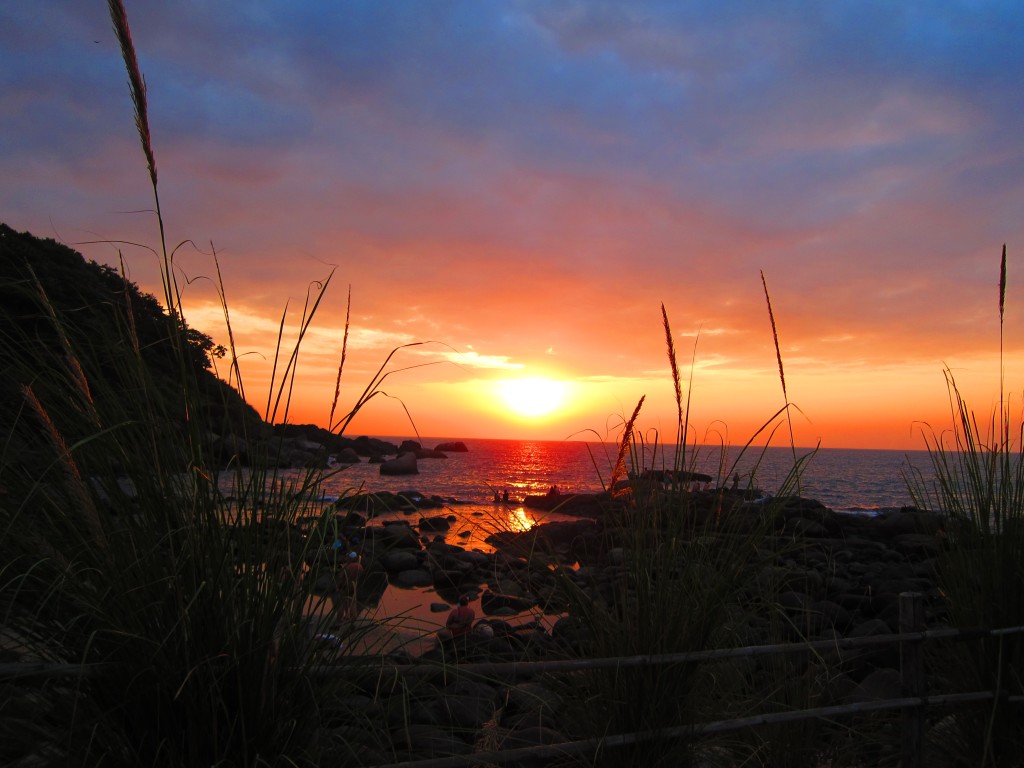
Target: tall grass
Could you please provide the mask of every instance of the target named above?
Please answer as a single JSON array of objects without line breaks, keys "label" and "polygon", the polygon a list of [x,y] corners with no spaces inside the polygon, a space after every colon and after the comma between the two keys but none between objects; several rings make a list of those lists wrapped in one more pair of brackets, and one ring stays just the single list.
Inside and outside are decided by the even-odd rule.
[{"label": "tall grass", "polygon": [[[325,607],[312,578],[336,565],[322,543],[335,521],[317,500],[322,474],[312,469],[290,487],[278,481],[274,454],[252,456],[253,466],[224,477],[206,434],[227,431],[227,403],[223,426],[211,421],[200,394],[159,202],[155,155],[148,118],[146,90],[122,2],[110,0],[109,10],[127,70],[136,123],[154,196],[169,342],[175,349],[173,370],[156,372],[146,363],[129,307],[112,314],[129,319],[105,337],[83,341],[70,330],[75,320],[53,304],[40,283],[25,282],[20,299],[61,344],[61,355],[12,327],[3,328],[0,362],[9,376],[22,379],[20,411],[0,441],[0,651],[8,659],[80,665],[87,674],[52,678],[27,676],[4,679],[0,699],[0,760],[3,764],[150,766],[213,765],[319,765],[328,759],[353,764],[377,754],[382,740],[377,723],[357,711],[339,711],[340,696],[358,689],[362,681],[348,674],[323,675],[316,667],[341,660],[346,652],[313,639],[309,611]],[[298,342],[290,351],[280,346],[265,417],[286,419],[300,345],[322,299],[327,280],[308,299]],[[352,649],[363,627],[348,620],[331,631]],[[243,388],[232,341],[231,376]]]},{"label": "tall grass", "polygon": [[[1003,344],[1006,283],[1006,245],[1001,256],[998,300],[1000,353],[1000,387],[998,408],[981,417],[969,405],[950,369],[945,371],[952,423],[949,430],[937,431],[926,426],[923,435],[935,481],[926,482],[920,472],[908,479],[912,497],[918,506],[945,514],[950,545],[937,562],[938,577],[946,600],[950,621],[954,626],[998,628],[1024,626],[1024,427],[1019,414],[1014,412],[1004,384]],[[1024,735],[1019,728],[1024,709],[1007,698],[1024,694],[1024,640],[1012,633],[957,647],[936,660],[936,674],[953,682],[960,690],[993,690],[997,694],[990,705],[956,714],[934,733],[934,750],[949,756],[950,764],[980,766],[1019,765],[1024,758]]]},{"label": "tall grass", "polygon": [[[154,196],[169,339],[175,344],[177,369],[163,381],[146,365],[131,322],[95,345],[77,346],[64,316],[38,284],[25,284],[25,297],[61,344],[60,364],[34,340],[0,327],[4,362],[24,377],[20,414],[0,445],[0,648],[12,658],[84,665],[83,677],[27,677],[5,680],[0,715],[0,761],[46,765],[307,765],[377,763],[402,752],[373,716],[344,702],[368,684],[346,665],[346,656],[360,638],[361,624],[345,621],[332,632],[347,645],[327,647],[310,638],[309,610],[325,607],[314,578],[337,567],[332,552],[320,546],[337,522],[317,501],[323,474],[313,469],[290,485],[280,482],[272,447],[244,471],[236,462],[225,479],[204,435],[210,426],[201,408],[160,201],[146,90],[122,1],[108,1],[126,67],[136,123]],[[775,553],[765,549],[774,509],[747,507],[744,489],[725,488],[735,466],[722,457],[715,489],[701,492],[676,479],[664,486],[642,482],[647,445],[639,428],[643,398],[623,425],[609,490],[631,473],[630,491],[615,496],[618,512],[605,526],[603,582],[590,589],[566,589],[571,613],[586,627],[579,653],[595,656],[629,656],[736,646],[775,637],[777,584],[762,576]],[[658,738],[669,729],[750,711],[758,705],[798,706],[805,691],[787,679],[790,667],[766,668],[755,679],[740,665],[706,662],[576,674],[565,685],[580,735],[653,734],[654,738],[593,758],[601,765],[814,764],[813,727],[775,733],[787,751],[741,740],[726,745],[689,734]],[[287,420],[303,340],[324,299],[330,276],[307,296],[295,347],[286,347],[282,315],[272,381],[263,416],[266,421]],[[678,419],[669,462],[675,479],[698,465],[689,423],[693,375],[684,393],[668,312],[661,309]],[[780,346],[766,283],[762,274],[785,403],[743,446],[740,457],[787,420],[795,465],[779,496],[798,489],[802,460],[796,454]],[[330,427],[341,433],[390,376],[390,355],[351,407],[338,407],[348,342],[349,297]],[[224,284],[218,284],[229,333],[229,380],[244,393]],[[998,677],[1014,679],[1019,667],[1002,665]],[[321,674],[323,662],[334,663],[334,674]]]},{"label": "tall grass", "polygon": [[[746,489],[726,487],[734,466],[723,457],[715,488],[701,491],[685,479],[698,460],[698,445],[688,443],[693,376],[684,390],[667,310],[662,305],[662,320],[678,418],[674,442],[664,449],[637,429],[643,398],[624,424],[610,487],[614,494],[624,464],[630,466],[629,488],[618,493],[615,515],[605,520],[605,560],[600,581],[584,589],[569,589],[570,611],[586,628],[580,653],[597,658],[652,655],[738,646],[769,639],[767,618],[776,614],[775,585],[761,576],[773,554],[763,548],[772,525],[772,507],[748,507]],[[713,764],[734,765],[762,751],[762,745],[700,737],[685,730],[688,725],[729,717],[766,703],[767,691],[787,689],[781,668],[777,680],[749,677],[741,665],[703,662],[589,672],[572,678],[568,692],[586,736],[599,738],[641,732],[646,738],[596,755],[596,765],[677,766]],[[670,451],[664,460],[673,473],[663,483],[645,474],[647,456],[656,459],[661,449]],[[758,435],[770,437],[785,409],[779,410],[742,449],[749,450]],[[794,471],[779,492],[787,496],[796,485]]]}]

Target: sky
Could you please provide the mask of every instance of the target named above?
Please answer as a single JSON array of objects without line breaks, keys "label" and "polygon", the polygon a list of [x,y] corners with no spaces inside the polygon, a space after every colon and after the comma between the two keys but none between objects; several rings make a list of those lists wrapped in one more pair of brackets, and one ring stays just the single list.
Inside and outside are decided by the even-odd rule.
[{"label": "sky", "polygon": [[[947,370],[983,420],[1000,404],[1000,370],[1011,409],[1020,410],[1024,381],[1024,46],[1024,6],[1016,2],[582,2],[498,1],[125,0],[128,18],[147,88],[161,210],[187,322],[227,345],[226,303],[245,396],[264,416],[328,427],[343,344],[345,359],[333,422],[353,407],[379,370],[387,375],[345,430],[345,435],[613,439],[643,396],[635,428],[647,439],[674,440],[678,416],[661,306],[665,306],[693,441],[741,445],[750,440],[802,446],[915,449],[950,425]],[[38,0],[0,5],[0,222],[67,244],[97,262],[119,265],[144,290],[162,298],[154,199],[134,122],[126,71],[102,0]],[[273,359],[290,357],[306,306],[327,285],[302,341],[288,398]],[[999,262],[1004,243],[1009,261],[1000,363]],[[217,370],[237,384],[226,357]]]}]

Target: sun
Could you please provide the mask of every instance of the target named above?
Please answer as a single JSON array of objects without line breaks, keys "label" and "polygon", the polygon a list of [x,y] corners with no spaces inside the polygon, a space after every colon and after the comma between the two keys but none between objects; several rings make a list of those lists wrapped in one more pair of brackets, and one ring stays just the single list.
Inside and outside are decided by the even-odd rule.
[{"label": "sun", "polygon": [[499,395],[509,410],[523,417],[538,417],[548,415],[560,407],[566,395],[565,383],[546,378],[534,377],[528,378],[505,380],[497,382]]}]

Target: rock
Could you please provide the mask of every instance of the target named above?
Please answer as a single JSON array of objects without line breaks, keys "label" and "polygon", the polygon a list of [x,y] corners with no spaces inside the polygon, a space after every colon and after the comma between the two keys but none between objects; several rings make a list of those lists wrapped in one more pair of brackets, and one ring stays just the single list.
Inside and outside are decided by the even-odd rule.
[{"label": "rock", "polygon": [[385,549],[405,549],[420,550],[421,546],[416,534],[405,521],[398,521],[379,526],[370,526],[365,529],[365,533],[368,538],[372,536],[376,542]]},{"label": "rock", "polygon": [[498,617],[515,617],[520,611],[510,606],[503,605],[492,609],[488,612],[488,615]]},{"label": "rock", "polygon": [[494,555],[490,553],[486,553],[472,550],[470,551],[461,551],[459,554],[460,559],[478,568],[488,568],[494,563]]},{"label": "rock", "polygon": [[335,581],[332,573],[326,572],[320,572],[313,581],[312,592],[315,594],[325,594],[335,588]]},{"label": "rock", "polygon": [[458,589],[461,585],[466,575],[460,570],[452,569],[448,570],[442,569],[435,569],[433,572],[433,583],[439,590],[448,589]]},{"label": "rock", "polygon": [[533,526],[530,530],[521,532],[501,531],[490,535],[484,540],[493,546],[520,552],[534,552],[538,550],[551,552],[570,547],[584,537],[594,535],[597,530],[597,524],[588,518],[583,520],[551,522]]},{"label": "rock", "polygon": [[421,517],[419,520],[418,526],[421,533],[432,532],[447,532],[450,528],[450,523],[446,516],[436,516],[427,518]]},{"label": "rock", "polygon": [[422,446],[419,442],[411,440],[406,440],[401,443],[396,454],[400,455],[407,452],[414,452],[422,449]]},{"label": "rock", "polygon": [[359,492],[345,495],[337,500],[336,505],[339,509],[346,509],[357,510],[371,517],[381,514],[397,511],[415,510],[416,506],[412,501],[400,495],[387,491],[382,491],[374,493]]},{"label": "rock", "polygon": [[446,716],[446,724],[459,729],[474,729],[479,728],[492,717],[497,707],[499,697],[497,688],[489,684],[467,680],[460,680],[443,688],[441,694]]},{"label": "rock", "polygon": [[851,692],[846,697],[846,703],[866,702],[900,698],[903,694],[900,672],[896,669],[884,668],[872,672]]},{"label": "rock", "polygon": [[380,563],[386,570],[395,572],[413,569],[419,566],[419,557],[414,553],[404,549],[386,552],[380,559]]},{"label": "rock", "polygon": [[897,550],[905,554],[921,557],[931,557],[938,554],[940,548],[938,539],[934,534],[916,533],[904,533],[893,537],[893,543]]},{"label": "rock", "polygon": [[379,467],[380,474],[386,476],[394,476],[418,474],[417,458],[415,452],[406,452],[393,459],[382,462]]},{"label": "rock", "polygon": [[354,448],[359,455],[377,459],[386,455],[394,455],[398,453],[398,449],[394,444],[374,438],[363,436],[359,436],[350,441],[351,448]]},{"label": "rock", "polygon": [[543,495],[529,495],[524,498],[523,503],[525,507],[550,511],[556,511],[560,513],[573,516],[598,518],[603,516],[606,510],[613,506],[611,498],[607,493],[597,494],[578,494],[560,493]]},{"label": "rock", "polygon": [[452,453],[453,452],[468,452],[467,446],[462,441],[456,441],[452,442],[446,442],[438,444],[435,449],[436,451]]},{"label": "rock", "polygon": [[481,607],[485,614],[492,615],[509,615],[506,610],[511,610],[513,614],[528,610],[535,605],[535,601],[522,597],[517,597],[496,592],[488,589],[481,595]]},{"label": "rock", "polygon": [[361,460],[359,455],[355,449],[351,447],[346,447],[334,454],[334,459],[337,464],[359,464]]},{"label": "rock", "polygon": [[852,620],[851,614],[842,606],[834,602],[827,600],[818,600],[813,603],[810,608],[813,614],[821,617],[824,621],[821,629],[832,627],[842,632],[848,628]]},{"label": "rock", "polygon": [[790,517],[786,522],[783,529],[784,534],[814,538],[820,538],[828,536],[828,532],[824,525],[816,521],[801,517]]},{"label": "rock", "polygon": [[778,598],[779,605],[788,611],[793,612],[805,612],[810,608],[811,600],[806,593],[794,590],[788,590],[781,593]]},{"label": "rock", "polygon": [[415,568],[402,571],[389,575],[389,579],[390,583],[397,587],[407,589],[432,586],[434,583],[433,575],[428,571],[420,568]]},{"label": "rock", "polygon": [[931,513],[907,509],[893,512],[877,520],[877,528],[881,536],[889,538],[904,534],[935,534],[945,525],[941,516]]},{"label": "rock", "polygon": [[431,758],[463,754],[467,754],[472,751],[472,746],[458,738],[450,731],[433,725],[412,723],[399,729],[393,735],[394,742],[418,757]]},{"label": "rock", "polygon": [[507,692],[506,714],[517,714],[523,712],[544,711],[551,716],[562,708],[562,697],[543,684],[533,681],[525,681],[512,686]]}]

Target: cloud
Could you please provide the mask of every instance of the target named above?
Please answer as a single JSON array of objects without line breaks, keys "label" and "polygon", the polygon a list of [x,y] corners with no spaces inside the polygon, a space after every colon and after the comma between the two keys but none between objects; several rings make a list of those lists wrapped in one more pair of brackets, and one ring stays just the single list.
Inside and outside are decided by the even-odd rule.
[{"label": "cloud", "polygon": [[[759,273],[769,281],[779,332],[794,371],[935,364],[946,356],[982,355],[997,335],[992,286],[1002,243],[1022,240],[1024,71],[1024,13],[1013,4],[713,3],[453,0],[441,4],[232,0],[215,4],[143,4],[128,11],[150,93],[162,208],[171,245],[187,239],[216,248],[237,328],[252,348],[267,349],[286,299],[301,307],[309,282],[334,277],[303,359],[328,371],[340,350],[346,287],[353,287],[352,370],[373,371],[372,356],[415,341],[437,339],[461,351],[464,369],[545,368],[578,379],[644,377],[661,367],[665,349],[658,308],[664,301],[678,339],[693,339],[703,371],[755,377],[775,364]],[[159,285],[154,256],[115,240],[154,243],[153,203],[134,130],[123,68],[102,3],[11,4],[0,12],[0,176],[0,207],[11,226],[77,243],[92,258],[117,264],[121,251],[146,291]],[[182,251],[175,264],[190,277],[214,274],[208,256]],[[428,374],[448,383],[460,369],[435,365]],[[1017,321],[1012,265],[1008,322]]]},{"label": "cloud", "polygon": [[510,362],[508,356],[498,355],[482,355],[472,351],[461,352],[455,351],[441,352],[439,357],[463,368],[469,368],[503,370],[519,370],[525,366],[521,363]]}]

